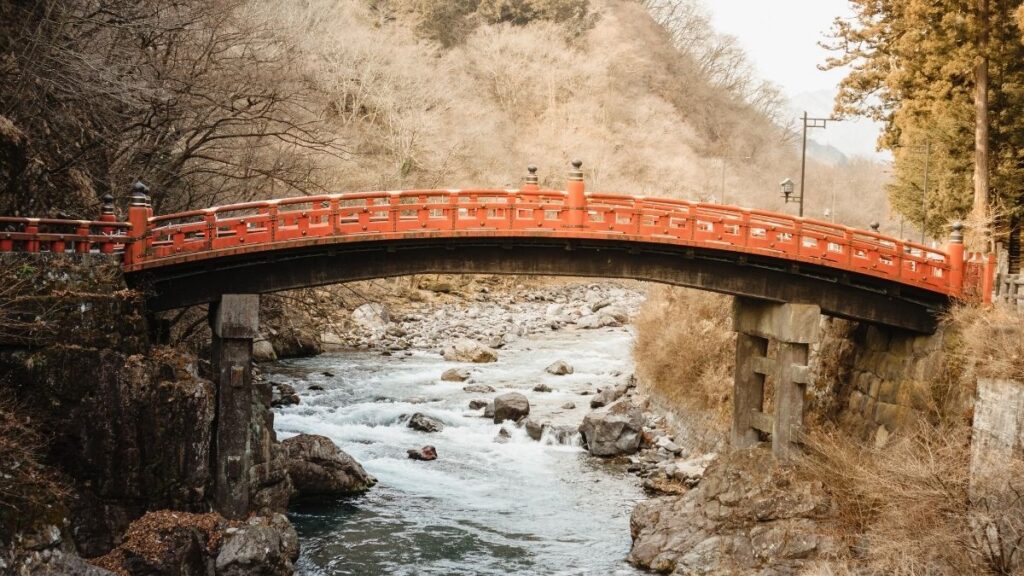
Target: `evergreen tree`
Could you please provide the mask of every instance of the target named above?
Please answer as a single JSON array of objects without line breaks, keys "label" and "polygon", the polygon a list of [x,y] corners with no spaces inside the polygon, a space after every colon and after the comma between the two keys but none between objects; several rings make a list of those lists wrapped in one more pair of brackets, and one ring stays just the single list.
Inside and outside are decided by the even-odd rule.
[{"label": "evergreen tree", "polygon": [[[1022,199],[1021,153],[1024,140],[1024,48],[1015,14],[1022,0],[850,0],[856,15],[852,20],[836,19],[827,47],[838,54],[825,64],[828,69],[851,65],[852,70],[842,82],[836,102],[837,114],[860,115],[882,121],[886,125],[878,145],[894,152],[895,172],[888,191],[894,209],[913,223],[927,222],[928,234],[941,239],[950,220],[967,217],[975,197],[975,90],[979,61],[988,58],[988,154],[989,197],[993,212],[1006,224],[1020,218]],[[929,173],[928,198],[923,197],[924,166],[927,161]],[[987,3],[987,19],[979,7]]]}]

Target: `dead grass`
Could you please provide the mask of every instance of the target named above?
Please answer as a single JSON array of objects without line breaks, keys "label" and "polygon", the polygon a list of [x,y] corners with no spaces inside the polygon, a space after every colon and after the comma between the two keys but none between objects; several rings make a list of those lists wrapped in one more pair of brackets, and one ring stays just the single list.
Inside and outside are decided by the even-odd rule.
[{"label": "dead grass", "polygon": [[965,377],[972,380],[978,377],[1024,381],[1024,319],[1017,313],[1001,306],[985,307],[964,304],[954,307],[947,316],[946,323],[958,331],[961,341],[960,349],[968,369]]},{"label": "dead grass", "polygon": [[638,376],[643,386],[652,394],[656,394],[672,405],[709,412],[714,415],[713,421],[723,430],[727,428],[731,411],[732,374],[735,352],[735,336],[731,329],[731,298],[713,293],[680,288],[654,287],[635,321],[637,335],[634,352]]}]

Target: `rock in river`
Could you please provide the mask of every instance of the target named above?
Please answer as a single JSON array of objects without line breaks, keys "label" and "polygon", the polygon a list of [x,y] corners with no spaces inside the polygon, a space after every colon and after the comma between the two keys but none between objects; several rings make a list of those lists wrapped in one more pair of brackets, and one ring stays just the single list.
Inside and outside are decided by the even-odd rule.
[{"label": "rock in river", "polygon": [[546,372],[555,375],[565,375],[572,374],[574,371],[573,367],[566,362],[561,360],[559,360],[546,367]]},{"label": "rock in river", "polygon": [[496,362],[498,358],[497,353],[495,350],[480,343],[469,339],[462,339],[445,348],[443,354],[445,360],[462,362],[485,363]]},{"label": "rock in river", "polygon": [[510,420],[517,421],[529,414],[530,410],[530,405],[528,400],[523,394],[512,392],[497,396],[494,400],[494,415],[493,419],[495,423],[500,423],[506,420]]},{"label": "rock in river", "polygon": [[435,418],[419,413],[415,413],[409,420],[408,427],[419,431],[431,433],[436,432],[440,432],[444,427],[443,423]]},{"label": "rock in river", "polygon": [[288,384],[272,382],[273,393],[271,401],[271,406],[276,407],[300,404],[300,399],[294,387]]},{"label": "rock in river", "polygon": [[471,393],[491,393],[496,392],[494,388],[488,385],[478,384],[472,384],[467,386],[463,387],[463,391]]},{"label": "rock in river", "polygon": [[467,380],[470,376],[469,370],[462,368],[451,368],[442,373],[441,377],[441,381],[460,382]]},{"label": "rock in river", "polygon": [[474,410],[478,410],[485,407],[489,404],[489,400],[476,399],[472,399],[474,400],[470,400],[468,405],[470,409]]},{"label": "rock in river", "polygon": [[428,445],[418,449],[411,449],[407,450],[408,458],[416,460],[429,461],[435,460],[437,457],[436,449],[432,446]]},{"label": "rock in river", "polygon": [[286,454],[288,472],[294,486],[296,495],[300,497],[317,496],[339,496],[364,492],[376,484],[377,480],[366,472],[361,465],[350,456],[341,450],[328,438],[317,435],[302,434],[285,440],[281,444]]},{"label": "rock in river", "polygon": [[642,411],[627,400],[622,400],[604,409],[592,412],[586,416],[579,430],[590,454],[598,456],[612,456],[636,453],[639,447],[644,421]]}]

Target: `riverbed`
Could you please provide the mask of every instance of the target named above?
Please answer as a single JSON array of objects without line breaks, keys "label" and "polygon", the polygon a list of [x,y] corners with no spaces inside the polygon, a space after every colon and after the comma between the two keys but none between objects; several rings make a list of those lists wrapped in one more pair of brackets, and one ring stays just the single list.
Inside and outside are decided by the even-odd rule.
[{"label": "riverbed", "polygon": [[[622,382],[632,371],[632,333],[624,327],[593,330],[563,330],[526,337],[504,346],[496,363],[477,365],[445,362],[436,351],[398,352],[391,356],[365,351],[326,354],[313,358],[283,361],[264,367],[269,378],[295,386],[303,403],[278,410],[275,425],[280,439],[303,432],[328,436],[380,481],[368,494],[324,506],[293,506],[290,515],[303,545],[298,570],[301,575],[339,575],[486,574],[633,575],[641,573],[623,561],[630,548],[629,513],[643,495],[637,478],[618,465],[592,458],[575,442],[565,444],[546,436],[541,443],[530,439],[524,430],[505,423],[510,439],[496,442],[501,427],[468,407],[469,400],[516,390],[531,400],[531,416],[558,424],[578,424],[588,409],[589,396],[580,394]],[[419,411],[445,423],[443,431],[429,434],[407,428],[406,418]],[[409,460],[405,450],[429,444],[437,447],[438,460],[431,462]],[[441,382],[440,373],[451,367],[466,367],[473,373],[469,382]],[[543,369],[556,360],[567,360],[575,369],[572,375],[554,376]],[[462,390],[468,383],[495,387],[494,393],[467,393]],[[553,392],[533,392],[534,385],[546,383]]]}]

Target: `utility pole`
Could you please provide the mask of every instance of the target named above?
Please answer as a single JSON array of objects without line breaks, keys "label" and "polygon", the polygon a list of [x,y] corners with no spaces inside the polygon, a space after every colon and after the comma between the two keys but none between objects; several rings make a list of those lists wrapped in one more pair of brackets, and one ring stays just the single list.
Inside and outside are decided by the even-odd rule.
[{"label": "utility pole", "polygon": [[808,128],[826,128],[829,121],[839,121],[838,119],[832,118],[810,118],[805,110],[802,119],[803,123],[802,146],[801,169],[799,203],[799,215],[801,218],[804,214],[805,181],[806,171],[806,162],[807,134]]}]

